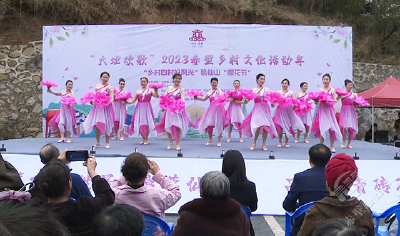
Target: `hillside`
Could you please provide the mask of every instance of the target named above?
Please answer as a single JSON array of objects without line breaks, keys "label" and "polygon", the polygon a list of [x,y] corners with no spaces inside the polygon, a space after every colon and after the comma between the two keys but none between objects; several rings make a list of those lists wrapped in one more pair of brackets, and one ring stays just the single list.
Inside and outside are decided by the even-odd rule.
[{"label": "hillside", "polygon": [[235,1],[225,0],[97,0],[23,0],[19,1],[9,0],[1,0],[0,5],[0,44],[21,44],[42,38],[42,26],[60,24],[72,25],[77,24],[140,24],[181,23],[188,24],[217,23],[221,24],[228,23],[286,24],[295,25],[353,25],[353,60],[372,63],[400,65],[400,8],[398,1],[392,0],[373,1],[357,0],[350,1],[342,0],[329,1],[325,0],[239,0]]}]

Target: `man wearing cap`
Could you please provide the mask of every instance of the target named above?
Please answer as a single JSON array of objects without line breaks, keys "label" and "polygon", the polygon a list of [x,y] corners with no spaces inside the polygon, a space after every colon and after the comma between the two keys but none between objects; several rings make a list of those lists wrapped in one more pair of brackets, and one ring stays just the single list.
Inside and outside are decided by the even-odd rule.
[{"label": "man wearing cap", "polygon": [[[329,161],[331,157],[331,151],[328,147],[323,144],[316,144],[309,149],[309,163],[311,168],[299,173],[295,174],[290,190],[283,203],[283,207],[286,211],[293,212],[299,207],[310,202],[319,201],[325,197],[330,195],[326,188],[325,171],[325,167]],[[305,213],[295,218],[292,229],[292,235],[295,236],[297,235],[303,222],[305,215]]]},{"label": "man wearing cap", "polygon": [[356,198],[351,197],[347,195],[349,190],[356,179],[358,175],[358,169],[353,158],[343,153],[340,153],[333,157],[328,163],[325,170],[326,186],[329,192],[329,196],[324,198],[320,202],[316,202],[308,211],[298,235],[299,236],[307,236],[312,235],[315,230],[320,224],[329,219],[338,218],[346,220],[350,224],[355,225],[363,235],[374,236],[374,226],[371,209],[361,201]]}]

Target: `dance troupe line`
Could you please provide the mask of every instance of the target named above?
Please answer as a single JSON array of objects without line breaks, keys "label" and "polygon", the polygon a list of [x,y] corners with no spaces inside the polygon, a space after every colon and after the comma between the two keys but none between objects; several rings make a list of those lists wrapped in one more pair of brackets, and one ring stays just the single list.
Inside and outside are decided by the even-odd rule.
[{"label": "dance troupe line", "polygon": [[[124,89],[125,85],[125,79],[119,79],[119,89],[113,89],[109,83],[110,75],[107,71],[100,74],[101,83],[95,86],[95,91],[86,93],[80,99],[81,103],[91,103],[93,107],[83,123],[84,134],[90,134],[94,128],[96,139],[95,147],[100,147],[100,137],[103,133],[106,138],[105,148],[110,148],[110,136],[114,133],[113,139],[124,140],[124,125],[127,117],[126,105],[137,102],[128,131],[129,135],[142,136],[140,144],[147,145],[150,137],[156,137],[157,133],[167,132],[169,143],[166,149],[171,149],[175,143],[175,150],[180,150],[181,137],[185,137],[190,126],[195,127],[201,135],[208,134],[209,138],[206,145],[210,145],[214,134],[218,139],[217,146],[221,146],[222,131],[228,126],[228,135],[227,142],[231,142],[231,136],[233,125],[238,129],[240,137],[239,142],[243,142],[242,133],[249,138],[255,138],[249,150],[255,150],[258,137],[262,136],[261,150],[267,151],[266,142],[268,134],[273,138],[278,137],[278,148],[282,147],[282,138],[285,133],[285,142],[284,147],[289,148],[289,136],[292,135],[296,143],[299,142],[300,133],[305,132],[303,143],[310,143],[307,139],[309,133],[319,138],[321,144],[329,136],[331,151],[335,153],[334,141],[342,142],[341,148],[352,148],[351,143],[358,131],[358,123],[355,106],[369,105],[363,98],[352,91],[353,85],[352,81],[345,80],[346,91],[330,87],[331,77],[328,73],[322,76],[323,87],[317,92],[307,92],[308,85],[305,81],[300,84],[301,91],[296,94],[289,89],[290,83],[289,79],[283,79],[281,83],[282,89],[275,92],[264,86],[266,77],[261,73],[256,76],[257,87],[250,89],[240,89],[240,80],[235,80],[233,84],[234,89],[224,93],[218,87],[218,78],[211,78],[211,89],[206,93],[196,90],[187,91],[186,95],[200,101],[210,100],[210,105],[202,117],[192,124],[185,110],[185,89],[180,86],[182,79],[180,74],[173,74],[173,85],[166,88],[165,94],[159,96],[158,91],[165,84],[149,84],[146,76],[140,79],[141,88],[133,95]],[[67,143],[71,143],[71,135],[76,127],[76,121],[74,105],[73,81],[67,80],[66,89],[56,93],[50,88],[57,86],[53,81],[42,81],[41,83],[48,87],[48,92],[61,97],[61,107],[59,111],[49,122],[49,127],[53,130],[59,129],[61,138],[58,142],[65,142],[65,133]],[[160,107],[165,111],[159,123],[155,123],[154,113],[150,102],[152,97],[159,98]],[[242,105],[247,103],[254,99],[254,106],[252,112],[245,118],[242,111]],[[339,98],[342,102],[339,122],[337,122],[334,105]],[[270,106],[276,106],[275,116],[271,115]],[[313,119],[312,116],[312,103],[316,104]],[[223,108],[229,102],[228,110]],[[297,136],[294,129],[298,129]]]}]

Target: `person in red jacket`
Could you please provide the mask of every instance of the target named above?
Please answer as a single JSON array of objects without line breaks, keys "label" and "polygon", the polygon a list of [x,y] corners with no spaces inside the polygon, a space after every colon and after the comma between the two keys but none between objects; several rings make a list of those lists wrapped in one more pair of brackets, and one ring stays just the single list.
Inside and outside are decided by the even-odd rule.
[{"label": "person in red jacket", "polygon": [[171,235],[174,236],[188,236],[186,235],[197,236],[203,235],[214,236],[226,235],[235,236],[250,236],[250,226],[247,217],[243,211],[241,211],[241,205],[236,201],[229,197],[230,187],[229,179],[223,173],[214,171],[206,173],[201,179],[200,184],[200,194],[201,198],[191,201],[183,205],[179,211],[179,218],[177,222],[177,225]]}]

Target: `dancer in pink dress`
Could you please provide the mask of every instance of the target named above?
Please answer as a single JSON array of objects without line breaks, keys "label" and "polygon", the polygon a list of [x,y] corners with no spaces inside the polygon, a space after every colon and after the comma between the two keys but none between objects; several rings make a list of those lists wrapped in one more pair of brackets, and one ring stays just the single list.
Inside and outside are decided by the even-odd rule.
[{"label": "dancer in pink dress", "polygon": [[[304,142],[305,143],[309,143],[309,141],[307,139],[311,125],[312,125],[312,118],[311,111],[310,111],[303,114],[298,114],[298,116],[302,122],[305,127]],[[305,102],[309,102],[308,93],[307,94],[308,85],[305,81],[300,84],[300,89],[301,87],[302,91],[297,93],[296,96],[296,97],[301,103]],[[297,138],[295,140],[296,144],[299,141],[301,130],[298,130],[297,134]]]},{"label": "dancer in pink dress", "polygon": [[[120,140],[123,141],[124,139],[124,131],[125,121],[127,117],[126,106],[127,101],[123,99],[121,100],[115,101],[115,98],[114,100],[114,105],[113,103],[115,117],[114,126],[114,130],[115,134],[112,140],[114,140],[118,138],[118,134],[120,134]],[[119,88],[115,93],[114,95],[126,93],[128,91],[124,90],[125,84],[125,80],[121,77],[119,80]]]},{"label": "dancer in pink dress", "polygon": [[218,139],[217,146],[220,147],[221,145],[222,132],[227,125],[225,123],[225,110],[223,105],[217,106],[214,101],[216,96],[222,94],[221,89],[217,88],[218,84],[218,78],[212,78],[211,83],[212,89],[208,91],[204,97],[193,96],[195,100],[206,101],[209,97],[210,101],[210,105],[204,114],[196,123],[196,127],[198,128],[200,135],[208,133],[209,139],[206,144],[207,146],[211,144],[213,135],[213,130],[215,130],[215,134],[218,135]]},{"label": "dancer in pink dress", "polygon": [[[181,150],[179,145],[181,138],[187,134],[189,125],[195,126],[190,122],[190,120],[184,108],[180,113],[176,113],[167,108],[159,123],[156,125],[155,130],[159,133],[163,132],[167,132],[168,137],[170,142],[167,148],[168,150],[172,148],[174,144],[172,139],[175,139],[176,145],[176,150]],[[180,74],[177,73],[173,75],[173,80],[174,86],[168,86],[165,93],[166,95],[170,95],[176,100],[180,99],[184,101],[185,99],[185,91],[180,85],[182,78]]]},{"label": "dancer in pink dress", "polygon": [[[62,98],[61,104],[61,108],[49,122],[49,126],[51,130],[55,130],[59,129],[61,138],[57,141],[60,143],[65,141],[65,133],[67,133],[67,143],[71,143],[71,135],[74,131],[76,126],[76,118],[74,106],[70,104],[64,104]],[[57,96],[66,97],[74,97],[74,93],[72,91],[73,87],[73,83],[71,80],[67,80],[66,85],[66,89],[59,92],[53,92],[49,86],[48,88],[48,92],[53,94]]]},{"label": "dancer in pink dress", "polygon": [[[247,102],[247,101],[243,96],[240,98],[236,98],[232,96],[231,95],[230,102],[228,108],[225,113],[226,123],[229,124],[228,129],[228,137],[227,142],[231,142],[231,136],[233,125],[234,125],[239,129],[239,128],[242,123],[244,119],[244,117],[242,109],[242,104]],[[241,90],[239,90],[240,86],[240,82],[239,80],[235,80],[233,84],[235,89],[231,92],[236,91],[239,95],[241,92]],[[241,142],[243,142],[242,133],[242,131],[239,131],[240,141]]]},{"label": "dancer in pink dress", "polygon": [[156,134],[154,130],[155,126],[155,119],[152,107],[150,102],[152,96],[158,98],[159,96],[157,87],[154,90],[147,87],[148,83],[148,78],[143,77],[140,79],[141,87],[143,87],[135,92],[134,98],[130,101],[128,103],[132,104],[138,101],[137,105],[136,105],[134,113],[132,117],[132,123],[130,127],[130,135],[134,134],[137,136],[142,135],[142,140],[140,144],[148,145],[148,139],[149,135],[155,138]]},{"label": "dancer in pink dress", "polygon": [[112,104],[114,100],[114,91],[111,85],[108,83],[110,76],[108,72],[102,72],[100,77],[102,82],[103,83],[96,85],[95,90],[96,91],[110,96],[110,102],[103,107],[98,105],[94,104],[90,112],[83,123],[83,127],[85,134],[90,134],[93,130],[94,127],[95,129],[96,142],[93,147],[100,147],[100,135],[105,133],[106,139],[106,143],[105,148],[110,148],[109,141],[114,125],[115,116],[114,111]]},{"label": "dancer in pink dress", "polygon": [[277,134],[275,126],[271,116],[269,104],[268,102],[264,100],[264,96],[270,92],[269,88],[263,87],[265,80],[265,76],[262,74],[258,74],[256,78],[257,83],[257,87],[252,89],[255,94],[257,95],[254,100],[254,106],[252,112],[244,120],[242,124],[239,129],[242,130],[247,137],[254,137],[254,142],[250,149],[251,150],[255,150],[256,144],[259,134],[262,134],[263,143],[262,144],[262,150],[266,151],[268,150],[265,145],[268,133],[272,138],[276,138]]},{"label": "dancer in pink dress", "polygon": [[[342,141],[342,137],[339,126],[336,119],[334,106],[328,104],[323,101],[319,101],[317,105],[317,111],[316,116],[311,129],[311,133],[320,138],[320,143],[323,144],[325,139],[329,134],[330,140],[330,144],[331,150],[334,154],[336,151],[334,147],[334,141],[337,140]],[[330,82],[331,78],[329,74],[325,74],[322,79],[324,87],[319,90],[331,96],[335,100],[337,100],[337,95],[334,89],[329,87]]]},{"label": "dancer in pink dress", "polygon": [[356,93],[352,92],[353,84],[351,80],[345,80],[345,85],[346,89],[349,94],[344,96],[341,96],[342,105],[339,122],[339,126],[343,132],[343,142],[341,146],[341,148],[345,148],[346,146],[345,139],[348,138],[347,148],[352,148],[351,144],[351,140],[355,139],[355,136],[358,132],[358,121],[357,114],[355,110],[355,104],[353,100],[357,95]]},{"label": "dancer in pink dress", "polygon": [[[304,126],[300,119],[294,111],[292,105],[288,105],[285,107],[278,105],[273,120],[275,124],[278,135],[279,142],[278,144],[278,148],[282,147],[282,139],[283,131],[285,131],[285,148],[289,148],[290,146],[288,142],[288,137],[291,133],[295,139],[295,132],[293,128],[294,127],[302,131],[305,130]],[[286,98],[294,98],[294,93],[290,90],[288,90],[290,83],[288,79],[283,79],[281,82],[282,90],[276,91],[281,94]]]}]

